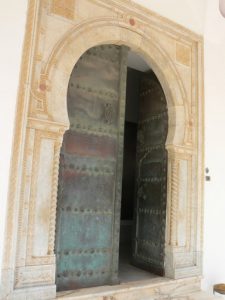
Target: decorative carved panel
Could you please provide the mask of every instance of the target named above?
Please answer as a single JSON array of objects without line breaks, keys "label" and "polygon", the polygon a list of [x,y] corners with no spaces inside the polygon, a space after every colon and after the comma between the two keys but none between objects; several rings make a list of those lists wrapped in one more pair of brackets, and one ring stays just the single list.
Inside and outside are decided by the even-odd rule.
[{"label": "decorative carved panel", "polygon": [[52,13],[62,16],[69,19],[73,19],[74,18],[75,10],[75,0],[52,0]]},{"label": "decorative carved panel", "polygon": [[176,43],[176,58],[177,62],[178,62],[186,66],[190,66],[191,60],[191,48],[188,46],[182,45],[184,44]]}]

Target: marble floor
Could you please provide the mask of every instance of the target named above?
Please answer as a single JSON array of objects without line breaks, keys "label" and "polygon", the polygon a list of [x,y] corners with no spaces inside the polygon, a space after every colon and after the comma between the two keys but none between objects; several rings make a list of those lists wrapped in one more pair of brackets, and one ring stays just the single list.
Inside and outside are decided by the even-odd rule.
[{"label": "marble floor", "polygon": [[122,245],[121,247],[120,245],[119,265],[119,279],[121,283],[143,280],[147,280],[159,277],[151,273],[136,267],[131,264],[131,246],[129,245]]}]

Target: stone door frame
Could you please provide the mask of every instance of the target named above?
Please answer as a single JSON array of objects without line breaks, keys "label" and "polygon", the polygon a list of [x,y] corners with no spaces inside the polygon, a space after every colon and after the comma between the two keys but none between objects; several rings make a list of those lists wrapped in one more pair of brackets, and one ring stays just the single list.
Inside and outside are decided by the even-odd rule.
[{"label": "stone door frame", "polygon": [[151,67],[161,83],[167,100],[169,121],[166,147],[168,151],[168,184],[165,259],[165,272],[167,277],[177,279],[202,275],[202,238],[203,200],[202,196],[203,186],[203,145],[204,141],[203,130],[203,44],[202,37],[127,0],[79,0],[68,1],[68,7],[62,7],[59,0],[30,0],[29,4],[20,80],[14,138],[5,236],[1,294],[3,298],[10,295],[23,299],[24,294],[32,299],[51,299],[55,297],[55,260],[54,249],[59,155],[63,135],[69,124],[67,109],[67,88],[70,75],[75,64],[83,53],[91,47],[103,44],[125,45],[142,56]]}]

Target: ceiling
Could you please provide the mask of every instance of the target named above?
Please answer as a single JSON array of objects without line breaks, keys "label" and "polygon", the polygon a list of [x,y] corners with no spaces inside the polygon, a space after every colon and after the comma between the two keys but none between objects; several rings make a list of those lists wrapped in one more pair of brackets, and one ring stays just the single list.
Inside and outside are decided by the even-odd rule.
[{"label": "ceiling", "polygon": [[133,51],[129,51],[128,56],[128,67],[144,72],[150,69],[149,65],[145,62],[145,60],[135,52]]}]

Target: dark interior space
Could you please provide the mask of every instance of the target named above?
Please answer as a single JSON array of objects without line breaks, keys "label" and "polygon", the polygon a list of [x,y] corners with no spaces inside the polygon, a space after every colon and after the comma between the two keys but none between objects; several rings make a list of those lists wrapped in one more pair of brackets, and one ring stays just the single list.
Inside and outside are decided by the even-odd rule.
[{"label": "dark interior space", "polygon": [[122,191],[121,214],[121,221],[132,221],[133,217],[134,200],[135,178],[135,171],[136,151],[137,131],[138,113],[138,109],[139,89],[141,72],[134,69],[128,68],[127,75],[126,105],[125,127],[124,130],[124,149],[123,172]]}]

